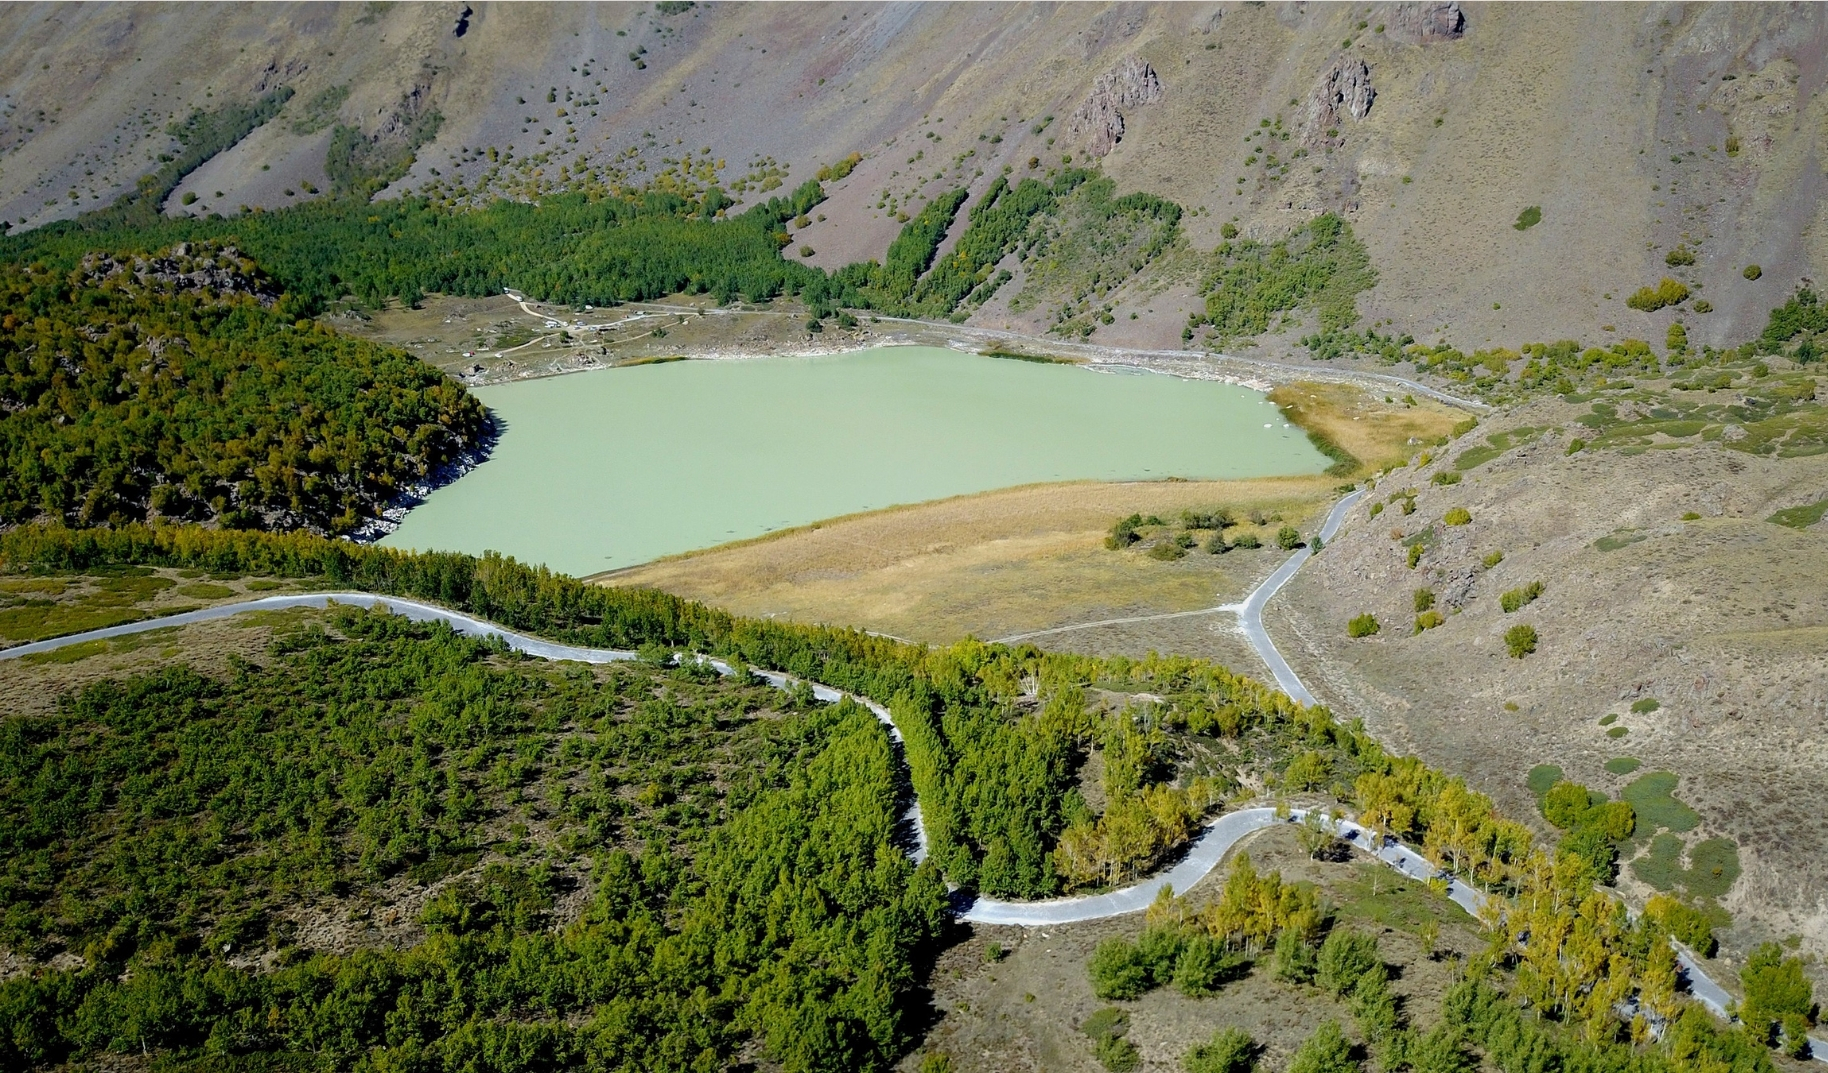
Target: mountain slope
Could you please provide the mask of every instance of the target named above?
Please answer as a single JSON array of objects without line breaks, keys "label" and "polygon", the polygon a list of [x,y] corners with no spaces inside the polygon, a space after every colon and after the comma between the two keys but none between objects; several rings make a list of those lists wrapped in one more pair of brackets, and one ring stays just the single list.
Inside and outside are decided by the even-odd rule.
[{"label": "mountain slope", "polygon": [[[285,85],[297,92],[279,116],[199,168],[174,190],[166,210],[198,213],[290,204],[335,187],[336,160],[379,183],[417,157],[390,189],[523,196],[584,170],[638,184],[664,173],[711,175],[744,200],[859,152],[864,158],[794,239],[822,267],[882,255],[905,213],[958,183],[981,193],[996,174],[1112,146],[1101,164],[1121,192],[1144,190],[1184,205],[1187,246],[1136,280],[1105,285],[1114,323],[1097,331],[1099,342],[1176,346],[1209,250],[1227,225],[1272,238],[1319,211],[1341,210],[1368,247],[1381,282],[1359,304],[1368,321],[1465,347],[1605,334],[1659,339],[1677,313],[1625,310],[1623,296],[1670,273],[1701,289],[1714,311],[1686,319],[1696,344],[1742,339],[1798,278],[1828,271],[1828,236],[1820,229],[1824,20],[1818,9],[1735,5],[1533,7],[1436,4],[1307,5],[600,5],[403,5],[323,8],[18,5],[1,12],[0,213],[25,227],[107,203],[176,148],[166,124]],[[975,319],[1041,330],[1051,322],[1048,294],[1011,313],[1026,276],[1012,256],[1012,281]],[[1697,254],[1694,267],[1670,268],[1663,259],[1679,245]],[[1512,225],[1526,206],[1540,206],[1542,222],[1521,232]]]}]

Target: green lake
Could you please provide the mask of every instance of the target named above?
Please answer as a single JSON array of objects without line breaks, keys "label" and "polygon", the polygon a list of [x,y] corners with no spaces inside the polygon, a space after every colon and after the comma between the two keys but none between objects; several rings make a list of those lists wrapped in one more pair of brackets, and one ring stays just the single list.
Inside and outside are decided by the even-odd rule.
[{"label": "green lake", "polygon": [[1322,472],[1329,462],[1255,390],[1153,374],[1113,375],[1077,367],[988,358],[938,348],[891,347],[823,357],[688,361],[587,372],[476,390],[504,431],[488,461],[426,499],[383,544],[474,553],[492,549],[578,577],[849,513],[1029,483],[1082,479],[1223,479]]}]

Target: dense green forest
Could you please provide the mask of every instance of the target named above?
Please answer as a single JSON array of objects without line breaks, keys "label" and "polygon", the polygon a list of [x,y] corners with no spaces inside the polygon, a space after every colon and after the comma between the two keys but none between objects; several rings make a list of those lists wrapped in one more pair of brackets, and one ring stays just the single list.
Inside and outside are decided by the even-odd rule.
[{"label": "dense green forest", "polygon": [[228,219],[165,219],[143,226],[88,226],[86,220],[54,225],[0,241],[0,258],[71,268],[96,249],[145,254],[190,240],[234,243],[277,280],[286,292],[282,307],[295,316],[313,315],[348,295],[374,307],[393,297],[414,304],[427,292],[483,297],[512,287],[540,300],[601,304],[655,298],[682,292],[758,301],[828,285],[824,274],[781,258],[785,221],[805,212],[824,198],[818,183],[810,180],[788,197],[771,199],[731,219],[719,220],[678,195],[652,193],[638,200],[560,194],[535,205],[501,200],[475,210],[449,210],[417,197],[370,202],[358,197],[327,199],[280,211],[251,213]]},{"label": "dense green forest", "polygon": [[[14,1030],[0,1048],[11,1065],[153,1048],[205,1069],[261,1058],[260,1068],[720,1068],[753,1045],[788,1069],[882,1069],[905,1050],[908,1016],[943,917],[938,872],[977,888],[1045,894],[1047,872],[1070,872],[1075,830],[1105,824],[1160,756],[1161,731],[1213,738],[1267,759],[1270,786],[1338,795],[1369,826],[1407,838],[1444,866],[1513,901],[1507,918],[1487,920],[1489,951],[1470,964],[1446,1034],[1413,1032],[1387,987],[1333,967],[1301,890],[1261,891],[1272,877],[1237,878],[1197,916],[1150,914],[1152,934],[1094,965],[1125,989],[1169,984],[1203,994],[1267,951],[1347,998],[1379,1069],[1469,1073],[1482,1054],[1504,1073],[1767,1073],[1765,1046],[1798,1039],[1810,1006],[1794,960],[1775,950],[1758,963],[1764,1039],[1724,1030],[1679,996],[1667,936],[1710,950],[1707,916],[1664,896],[1634,920],[1605,892],[1634,810],[1567,783],[1543,796],[1544,815],[1571,834],[1548,852],[1456,779],[1385,752],[1362,731],[1196,659],[1096,660],[971,643],[930,651],[845,631],[746,621],[656,593],[593,588],[503,559],[404,554],[303,536],[130,526],[109,530],[19,529],[0,538],[0,569],[96,569],[124,561],[323,579],[324,583],[425,596],[571,641],[643,647],[647,665],[568,671],[386,616],[345,611],[323,630],[284,632],[266,663],[212,679],[178,667],[66,697],[56,716],[0,720],[0,944],[30,954],[81,953],[82,968],[38,971],[0,985],[0,1014]],[[936,850],[928,871],[912,872],[892,838],[900,778],[880,728],[865,713],[658,663],[673,648],[711,650],[891,698]],[[405,945],[334,954],[300,941],[288,905],[349,904],[358,947],[388,909],[380,884],[434,885],[455,874],[406,924]],[[1091,818],[1067,774],[1090,738],[1105,752],[1106,814]],[[1089,715],[1082,694],[1091,689],[1159,694],[1160,709]],[[1674,1026],[1656,1045],[1620,1001],[1631,996]],[[1067,823],[1051,854],[1023,838]]]},{"label": "dense green forest", "polygon": [[[403,553],[303,535],[127,525],[110,529],[20,528],[0,536],[0,570],[78,570],[130,563],[283,576],[432,600],[573,643],[642,648],[652,665],[591,672],[532,665],[486,644],[375,615],[344,613],[330,632],[286,631],[263,666],[240,665],[225,679],[174,669],[85,689],[48,716],[0,722],[6,941],[39,955],[70,948],[87,963],[0,984],[13,1063],[154,1047],[206,1064],[259,1053],[300,1068],[718,1068],[753,1043],[785,1069],[881,1069],[906,1049],[904,1015],[943,918],[941,874],[980,890],[1035,895],[1059,884],[1061,833],[1104,822],[1087,814],[1067,773],[1090,743],[1106,750],[1107,790],[1162,785],[1138,774],[1160,761],[1154,730],[1231,742],[1228,751],[1265,757],[1272,786],[1337,795],[1368,827],[1407,839],[1448,869],[1511,901],[1509,915],[1486,921],[1490,946],[1480,982],[1528,1005],[1495,1028],[1485,1013],[1467,1022],[1467,1038],[1508,1072],[1764,1069],[1763,1051],[1686,1014],[1663,936],[1704,944],[1705,917],[1664,898],[1634,922],[1603,890],[1633,811],[1623,802],[1559,817],[1571,835],[1549,850],[1459,780],[1384,750],[1363,730],[1198,659],[1098,659],[974,643],[930,650],[852,631],[746,620],[655,592],[598,588],[497,557]],[[288,950],[282,905],[301,896],[346,895],[394,875],[432,882],[453,872],[465,877],[420,911],[418,945],[335,954],[299,949],[258,971],[235,964],[237,944]],[[892,838],[903,792],[887,737],[860,707],[777,700],[693,666],[659,668],[678,649],[712,652],[890,701],[933,840],[933,863],[916,871]],[[1791,960],[1771,957],[1768,1043],[1795,1019]],[[1093,689],[1160,696],[1154,708],[1090,718],[1081,696]],[[1631,995],[1684,1027],[1654,1046],[1619,1001]],[[555,903],[570,883],[588,882],[590,909],[555,923]],[[1212,922],[1262,948],[1278,929],[1233,922],[1220,902]]]},{"label": "dense green forest", "polygon": [[[880,1069],[907,1047],[901,1002],[944,918],[944,890],[931,866],[918,872],[892,841],[899,809],[890,743],[877,720],[853,702],[828,707],[693,667],[623,666],[596,673],[502,659],[505,649],[388,615],[344,610],[323,627],[281,631],[266,667],[247,663],[223,680],[176,667],[66,696],[56,715],[0,722],[0,944],[17,951],[81,953],[86,968],[0,983],[0,1063],[15,1069],[110,1051],[184,1053],[202,1070],[249,1054],[283,1058],[285,1068],[706,1070],[726,1067],[749,1038],[786,1071]],[[391,876],[431,890],[406,949],[358,939],[385,915]],[[299,947],[300,907],[318,905],[369,949],[340,956]],[[558,920],[554,902],[587,881],[589,902]],[[438,882],[493,850],[490,865],[457,883]],[[236,963],[237,951],[278,950],[277,963]],[[341,920],[350,900],[375,908]]]},{"label": "dense green forest", "polygon": [[489,425],[485,410],[460,386],[404,352],[343,336],[273,308],[271,284],[232,250],[198,248],[168,257],[127,263],[92,256],[73,269],[0,263],[0,526],[45,515],[74,524],[109,524],[152,517],[212,521],[228,526],[347,532],[369,518],[405,485],[425,478],[486,438]]}]

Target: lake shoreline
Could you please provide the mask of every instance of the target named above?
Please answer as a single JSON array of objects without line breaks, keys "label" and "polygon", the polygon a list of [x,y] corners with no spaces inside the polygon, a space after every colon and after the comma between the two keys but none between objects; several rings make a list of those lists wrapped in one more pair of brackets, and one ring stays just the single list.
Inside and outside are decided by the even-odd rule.
[{"label": "lake shoreline", "polygon": [[1319,472],[1325,461],[1261,390],[1206,377],[1118,375],[1101,384],[1029,361],[980,361],[977,354],[943,348],[877,346],[835,354],[777,355],[777,361],[719,360],[601,369],[610,375],[558,383],[550,377],[484,387],[478,393],[505,428],[490,461],[425,498],[381,544],[473,552],[495,550],[583,577],[853,514],[1020,486],[1082,481],[1222,480]]}]

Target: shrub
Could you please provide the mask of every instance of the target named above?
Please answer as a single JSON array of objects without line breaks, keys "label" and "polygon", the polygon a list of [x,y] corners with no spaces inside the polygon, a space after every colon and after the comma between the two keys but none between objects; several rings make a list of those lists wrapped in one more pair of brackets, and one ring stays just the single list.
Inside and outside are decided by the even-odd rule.
[{"label": "shrub", "polygon": [[1542,215],[1540,206],[1532,205],[1522,209],[1513,225],[1514,229],[1521,231],[1526,230],[1540,222]]},{"label": "shrub", "polygon": [[1130,1073],[1140,1067],[1141,1061],[1140,1054],[1135,1045],[1126,1038],[1120,1037],[1106,1037],[1094,1040],[1094,1055],[1104,1068],[1114,1073]]},{"label": "shrub", "polygon": [[1745,267],[1742,273],[1743,277],[1749,281],[1755,281],[1762,276],[1762,268],[1756,264],[1750,264]]},{"label": "shrub", "polygon": [[841,180],[849,175],[861,161],[862,157],[860,153],[854,152],[834,164],[821,166],[815,174],[815,178],[821,182]]},{"label": "shrub", "polygon": [[1081,1027],[1082,1031],[1093,1040],[1095,1057],[1107,1069],[1117,1073],[1129,1073],[1140,1066],[1140,1055],[1136,1047],[1125,1038],[1130,1025],[1129,1013],[1113,1007],[1099,1010],[1089,1017]]},{"label": "shrub", "polygon": [[1327,937],[1320,950],[1317,968],[1317,982],[1324,988],[1336,995],[1346,995],[1355,991],[1361,978],[1374,973],[1382,977],[1386,973],[1379,954],[1376,938],[1372,936],[1345,928],[1335,928]]},{"label": "shrub", "polygon": [[1182,1063],[1185,1073],[1250,1073],[1255,1067],[1256,1045],[1248,1034],[1241,1029],[1233,1027],[1219,1031],[1208,1043],[1197,1045],[1188,1052]]},{"label": "shrub", "polygon": [[1688,287],[1677,280],[1666,277],[1655,287],[1643,287],[1628,298],[1626,304],[1631,308],[1646,312],[1653,312],[1668,306],[1677,305],[1686,300],[1689,295]]},{"label": "shrub", "polygon": [[1096,997],[1103,999],[1126,1000],[1138,997],[1150,989],[1152,982],[1148,966],[1135,944],[1121,938],[1113,938],[1099,944],[1088,966]]},{"label": "shrub", "polygon": [[1592,807],[1589,790],[1584,786],[1565,779],[1556,783],[1543,797],[1541,804],[1542,814],[1552,825],[1564,831],[1573,829],[1580,824]]},{"label": "shrub", "polygon": [[1693,312],[1697,314],[1706,314],[1712,311],[1713,307],[1709,301],[1705,299],[1696,299],[1690,307]]},{"label": "shrub", "polygon": [[1440,486],[1449,486],[1459,484],[1464,477],[1461,473],[1453,471],[1443,471],[1435,474],[1431,479],[1432,484]]},{"label": "shrub", "polygon": [[1230,550],[1231,545],[1227,544],[1222,532],[1214,531],[1204,545],[1204,550],[1210,554],[1222,554]]},{"label": "shrub", "polygon": [[1182,558],[1186,555],[1186,550],[1177,541],[1164,539],[1151,546],[1146,554],[1152,559],[1160,561],[1173,561]]},{"label": "shrub", "polygon": [[1262,547],[1261,541],[1255,533],[1245,533],[1238,536],[1232,543],[1231,547],[1252,550]]},{"label": "shrub", "polygon": [[1503,550],[1496,550],[1486,556],[1482,561],[1483,566],[1487,569],[1492,569],[1504,561],[1505,556]]},{"label": "shrub", "polygon": [[1368,612],[1355,617],[1349,621],[1347,630],[1349,638],[1361,638],[1371,636],[1380,632],[1381,627],[1374,615]]},{"label": "shrub", "polygon": [[1224,982],[1235,977],[1249,962],[1242,955],[1232,951],[1219,941],[1205,935],[1195,935],[1185,943],[1175,963],[1172,978],[1174,986],[1188,997],[1204,997],[1215,993]]},{"label": "shrub", "polygon": [[1571,455],[1580,451],[1586,447],[1586,440],[1577,437],[1571,440],[1566,450],[1566,455]]},{"label": "shrub", "polygon": [[1182,512],[1181,519],[1183,527],[1190,530],[1220,530],[1234,525],[1235,521],[1230,511],[1224,508],[1220,508],[1210,511],[1197,511],[1187,510]]},{"label": "shrub", "polygon": [[1503,613],[1512,613],[1535,601],[1543,591],[1543,582],[1533,581],[1527,585],[1501,593],[1500,601]]},{"label": "shrub", "polygon": [[1284,550],[1293,550],[1301,545],[1301,534],[1294,526],[1284,525],[1278,530],[1276,538],[1278,546]]},{"label": "shrub", "polygon": [[1359,1073],[1360,1067],[1351,1057],[1351,1047],[1337,1022],[1329,1020],[1322,1023],[1315,1031],[1295,1052],[1288,1073]]},{"label": "shrub", "polygon": [[1314,948],[1294,928],[1285,928],[1278,933],[1274,949],[1273,972],[1278,980],[1291,983],[1308,983],[1313,980],[1318,968],[1317,954]]},{"label": "shrub", "polygon": [[1105,1037],[1126,1035],[1130,1025],[1130,1017],[1128,1011],[1115,1007],[1107,1007],[1094,1012],[1081,1026],[1081,1031],[1087,1036],[1095,1039]]},{"label": "shrub", "polygon": [[1413,610],[1419,613],[1431,610],[1435,604],[1435,595],[1431,588],[1418,588],[1413,595]]},{"label": "shrub", "polygon": [[1425,550],[1421,544],[1416,544],[1409,547],[1407,555],[1407,567],[1412,570],[1416,568],[1420,561]]},{"label": "shrub", "polygon": [[1451,526],[1463,526],[1471,523],[1472,517],[1469,511],[1463,507],[1456,507],[1449,510],[1444,517],[1445,524]]},{"label": "shrub", "polygon": [[1667,253],[1665,257],[1666,264],[1672,267],[1692,266],[1696,261],[1693,251],[1683,246],[1678,246]]},{"label": "shrub", "polygon": [[1438,610],[1428,610],[1417,616],[1415,620],[1414,632],[1418,634],[1426,630],[1438,627],[1446,621]]},{"label": "shrub", "polygon": [[1369,510],[1369,517],[1374,518],[1384,510],[1385,503],[1373,503]]},{"label": "shrub", "polygon": [[1633,713],[1644,714],[1659,710],[1661,706],[1659,701],[1655,698],[1643,698],[1631,704],[1630,709]]},{"label": "shrub", "polygon": [[1136,529],[1144,523],[1140,514],[1133,514],[1114,523],[1105,540],[1106,548],[1114,550],[1128,547],[1140,539]]},{"label": "shrub", "polygon": [[1804,974],[1800,958],[1784,956],[1782,948],[1775,943],[1764,943],[1752,952],[1741,975],[1746,997],[1740,1009],[1740,1016],[1752,1038],[1767,1045],[1772,1041],[1777,1022],[1784,1022],[1787,1030],[1792,1017],[1801,1029],[1806,1029],[1814,1006],[1811,983]]},{"label": "shrub", "polygon": [[1538,634],[1531,624],[1519,624],[1506,631],[1504,638],[1510,657],[1521,659],[1537,650]]}]

